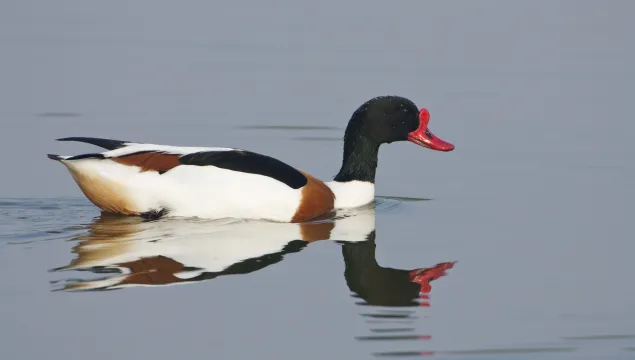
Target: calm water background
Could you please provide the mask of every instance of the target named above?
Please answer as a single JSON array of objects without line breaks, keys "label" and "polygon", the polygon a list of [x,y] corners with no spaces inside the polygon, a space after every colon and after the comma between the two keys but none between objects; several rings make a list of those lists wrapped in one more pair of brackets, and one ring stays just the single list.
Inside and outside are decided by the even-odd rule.
[{"label": "calm water background", "polygon": [[[312,2],[251,0],[231,3],[147,1],[6,1],[0,4],[0,151],[2,162],[0,200],[0,359],[109,359],[113,358],[194,359],[355,359],[400,355],[463,358],[635,358],[633,205],[635,181],[632,106],[635,91],[634,1],[402,1]],[[51,272],[78,257],[73,248],[100,228],[108,234],[109,224],[100,224],[99,213],[83,197],[64,168],[46,158],[45,153],[73,154],[95,150],[91,145],[56,143],[53,139],[65,136],[94,136],[159,143],[240,147],[274,156],[328,181],[337,172],[341,159],[341,136],[352,111],[368,98],[385,94],[404,95],[432,112],[431,131],[456,145],[454,153],[435,153],[406,143],[383,146],[377,178],[377,195],[428,198],[432,201],[380,200],[375,216],[377,261],[382,268],[415,269],[458,260],[445,276],[431,282],[430,305],[401,308],[363,305],[345,278],[344,243],[319,241],[284,256],[284,260],[245,275],[222,276],[190,284],[77,293],[57,290],[80,278],[107,278],[118,274],[75,271]],[[189,236],[190,223],[161,223],[167,234]],[[174,243],[176,253],[196,253],[201,242]],[[378,264],[358,262],[356,269],[369,269],[371,290]],[[209,224],[210,239],[220,225]],[[147,241],[142,231],[134,241]]]}]

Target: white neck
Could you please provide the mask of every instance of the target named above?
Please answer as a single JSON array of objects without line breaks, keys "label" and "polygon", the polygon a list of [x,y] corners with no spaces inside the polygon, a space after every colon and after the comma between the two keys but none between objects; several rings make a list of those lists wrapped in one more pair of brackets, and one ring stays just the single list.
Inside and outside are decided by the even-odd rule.
[{"label": "white neck", "polygon": [[335,208],[338,209],[359,207],[368,204],[374,200],[374,183],[362,181],[353,180],[355,181],[340,182],[336,181],[326,182],[326,185],[330,187],[335,196]]}]

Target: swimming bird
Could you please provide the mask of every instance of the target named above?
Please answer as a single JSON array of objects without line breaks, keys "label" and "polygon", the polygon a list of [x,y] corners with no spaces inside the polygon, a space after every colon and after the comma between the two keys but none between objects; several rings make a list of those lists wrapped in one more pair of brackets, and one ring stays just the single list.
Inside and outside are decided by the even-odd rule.
[{"label": "swimming bird", "polygon": [[222,147],[181,147],[88,137],[70,137],[57,140],[84,142],[104,148],[104,152],[65,156],[49,154],[48,157],[65,165],[85,196],[103,212],[151,218],[166,216],[181,217],[258,219],[282,222],[304,222],[327,216],[337,209],[354,208],[368,204],[374,200],[374,185],[380,145],[399,141],[408,141],[429,149],[440,151],[451,151],[455,146],[432,134],[428,128],[430,114],[425,108],[419,109],[411,100],[398,96],[380,96],[369,100],[354,111],[345,130],[342,166],[332,181],[324,182],[275,158],[242,149]]}]

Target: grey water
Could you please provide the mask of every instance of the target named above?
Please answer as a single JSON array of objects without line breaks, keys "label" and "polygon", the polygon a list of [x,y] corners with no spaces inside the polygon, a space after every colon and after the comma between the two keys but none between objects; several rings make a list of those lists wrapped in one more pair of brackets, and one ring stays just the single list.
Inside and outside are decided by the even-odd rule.
[{"label": "grey water", "polygon": [[[0,359],[110,359],[114,358],[193,359],[297,359],[438,358],[471,359],[635,359],[635,312],[633,210],[635,177],[632,106],[635,90],[634,2],[627,0],[494,1],[304,2],[216,2],[118,1],[28,1],[0,3],[0,170]],[[343,130],[353,110],[369,98],[386,94],[403,95],[431,112],[430,130],[457,147],[452,153],[436,153],[405,142],[386,145],[380,150],[376,203],[329,221],[302,225],[231,220],[167,219],[151,222],[102,215],[83,196],[64,168],[46,158],[46,153],[74,154],[96,151],[91,145],[55,142],[64,136],[91,136],[176,145],[240,147],[272,156],[328,181],[340,168]]]}]

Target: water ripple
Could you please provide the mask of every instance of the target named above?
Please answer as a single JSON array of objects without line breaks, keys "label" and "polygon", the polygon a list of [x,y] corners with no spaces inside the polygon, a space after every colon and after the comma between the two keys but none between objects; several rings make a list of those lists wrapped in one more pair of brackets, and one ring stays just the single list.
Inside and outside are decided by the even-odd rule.
[{"label": "water ripple", "polygon": [[262,130],[343,130],[339,127],[325,126],[312,126],[290,125],[248,125],[244,126],[236,126],[237,129]]},{"label": "water ripple", "polygon": [[54,198],[52,199],[0,199],[0,245],[18,245],[31,244],[36,242],[67,239],[75,233],[86,229],[86,225],[82,226],[77,224],[88,224],[93,216],[99,213],[92,204],[82,198]]},{"label": "water ripple", "polygon": [[425,357],[437,355],[483,356],[484,355],[505,355],[524,354],[547,353],[553,353],[572,352],[578,349],[577,348],[567,347],[556,347],[552,348],[525,348],[493,349],[458,350],[454,351],[405,351],[383,352],[377,352],[372,355],[379,357]]}]

